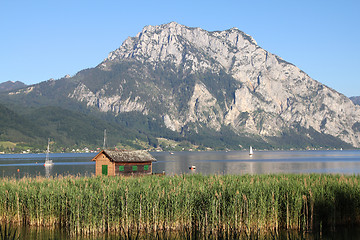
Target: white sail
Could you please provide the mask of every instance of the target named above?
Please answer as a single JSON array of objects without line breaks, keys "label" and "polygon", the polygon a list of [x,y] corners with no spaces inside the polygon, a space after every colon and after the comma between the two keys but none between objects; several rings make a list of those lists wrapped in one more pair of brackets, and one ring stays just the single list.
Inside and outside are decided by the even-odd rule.
[{"label": "white sail", "polygon": [[250,148],[249,155],[253,155],[253,150],[251,145]]}]

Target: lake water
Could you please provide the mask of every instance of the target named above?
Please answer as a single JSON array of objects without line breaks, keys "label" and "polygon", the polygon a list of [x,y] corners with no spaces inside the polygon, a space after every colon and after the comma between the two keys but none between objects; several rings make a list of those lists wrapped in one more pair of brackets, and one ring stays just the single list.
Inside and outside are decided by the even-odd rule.
[{"label": "lake water", "polygon": [[[167,152],[155,152],[151,153],[157,160],[153,165],[153,172],[161,174],[164,170],[167,175],[190,173],[213,174],[258,174],[281,173],[328,173],[351,174],[360,174],[360,150],[350,150],[346,151],[255,151],[253,156],[249,156],[248,152],[242,151],[218,152],[175,152],[171,154]],[[90,160],[97,154],[93,153],[54,153],[49,155],[55,165],[48,167],[44,167],[45,154],[4,154],[0,155],[0,176],[6,177],[13,176],[17,177],[30,176],[44,176],[71,175],[92,176],[95,172],[95,163]],[[196,166],[195,170],[188,169],[191,166]]]}]

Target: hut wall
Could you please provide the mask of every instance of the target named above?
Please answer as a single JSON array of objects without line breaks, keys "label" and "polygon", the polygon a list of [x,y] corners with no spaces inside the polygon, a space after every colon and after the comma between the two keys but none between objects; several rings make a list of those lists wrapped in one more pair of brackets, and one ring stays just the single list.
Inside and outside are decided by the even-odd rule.
[{"label": "hut wall", "polygon": [[152,174],[152,162],[145,162],[125,163],[121,163],[117,162],[116,164],[115,162],[115,175],[129,175],[148,174]]},{"label": "hut wall", "polygon": [[103,167],[101,166],[106,165],[107,165],[108,176],[114,176],[115,174],[114,167],[114,163],[113,163],[103,154],[102,154],[96,158],[96,168],[95,172],[96,176],[102,175],[102,171]]}]

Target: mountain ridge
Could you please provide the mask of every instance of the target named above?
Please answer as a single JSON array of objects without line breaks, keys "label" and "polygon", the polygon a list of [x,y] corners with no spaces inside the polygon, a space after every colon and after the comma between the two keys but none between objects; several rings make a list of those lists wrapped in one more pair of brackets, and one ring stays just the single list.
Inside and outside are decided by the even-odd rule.
[{"label": "mountain ridge", "polygon": [[[167,24],[156,26],[147,26],[134,37],[127,38],[119,48],[110,53],[106,59],[94,68],[83,70],[72,77],[29,87],[21,91],[13,92],[12,97],[17,99],[33,97],[37,101],[46,94],[40,89],[47,89],[48,93],[61,101],[82,104],[83,111],[95,111],[112,114],[116,117],[126,113],[136,112],[145,118],[150,117],[163,126],[186,137],[212,132],[221,134],[224,128],[229,129],[237,136],[255,137],[271,147],[283,138],[285,133],[306,134],[301,147],[310,147],[317,144],[313,141],[315,135],[322,135],[324,139],[337,138],[346,143],[356,147],[360,146],[360,133],[356,127],[360,121],[360,108],[356,106],[345,96],[311,78],[296,66],[261,48],[252,37],[235,28],[223,31],[209,32],[199,28],[191,28],[172,22]],[[245,140],[238,145],[246,145]],[[56,94],[55,89],[62,90]]]},{"label": "mountain ridge", "polygon": [[348,98],[356,105],[360,105],[360,96],[354,96],[352,97]]}]

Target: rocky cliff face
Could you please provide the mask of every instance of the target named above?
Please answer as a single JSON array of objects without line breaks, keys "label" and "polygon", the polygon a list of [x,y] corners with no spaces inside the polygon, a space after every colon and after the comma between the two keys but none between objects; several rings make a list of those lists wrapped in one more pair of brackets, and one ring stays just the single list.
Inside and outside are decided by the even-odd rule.
[{"label": "rocky cliff face", "polygon": [[[258,136],[265,140],[274,137],[281,137],[284,131],[300,128],[315,131],[321,134],[329,135],[360,148],[360,107],[355,105],[345,96],[312,79],[305,73],[295,66],[261,48],[252,37],[235,28],[223,31],[209,32],[199,28],[191,28],[173,22],[168,24],[157,26],[147,26],[134,37],[129,37],[119,48],[114,51],[100,64],[96,68],[82,71],[68,81],[77,82],[76,88],[69,91],[67,97],[82,102],[103,112],[112,112],[116,115],[126,112],[137,112],[158,117],[168,129],[179,132],[199,132],[204,127],[213,131],[219,131],[224,127],[230,127],[237,135]],[[308,135],[308,140],[313,137]]]},{"label": "rocky cliff face", "polygon": [[[179,132],[190,123],[201,124],[216,131],[220,130],[221,126],[231,126],[233,130],[239,134],[248,133],[263,136],[280,136],[283,130],[295,125],[337,137],[355,146],[360,147],[360,134],[354,126],[360,119],[360,109],[344,96],[312,79],[298,68],[261,48],[252,37],[234,28],[226,31],[210,32],[197,28],[190,28],[174,22],[159,26],[147,26],[137,36],[128,38],[120,48],[110,53],[108,57],[97,67],[103,71],[113,71],[113,67],[122,62],[139,62],[149,67],[144,71],[133,70],[137,84],[142,85],[147,83],[154,91],[147,95],[141,90],[124,96],[120,91],[127,87],[129,79],[124,79],[118,86],[118,94],[107,95],[106,87],[97,89],[96,93],[92,92],[82,83],[69,96],[92,106],[96,106],[102,111],[112,111],[116,113],[131,111],[137,111],[147,114],[151,112],[159,114],[168,128]],[[146,73],[155,69],[160,69],[165,63],[173,66],[167,70],[175,72],[182,79],[193,76],[193,81],[189,85],[187,89],[180,89],[175,86],[168,88],[154,81],[150,83],[146,80],[152,78]],[[221,78],[214,82],[214,76],[220,76],[221,72],[231,79],[224,83]],[[151,102],[161,105],[164,111],[158,112],[150,107]],[[186,106],[181,108],[178,102],[182,95],[185,96]],[[142,97],[135,95],[140,92]],[[194,77],[200,73],[201,77]]]}]

